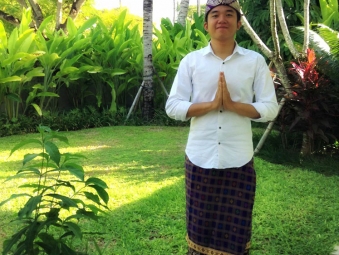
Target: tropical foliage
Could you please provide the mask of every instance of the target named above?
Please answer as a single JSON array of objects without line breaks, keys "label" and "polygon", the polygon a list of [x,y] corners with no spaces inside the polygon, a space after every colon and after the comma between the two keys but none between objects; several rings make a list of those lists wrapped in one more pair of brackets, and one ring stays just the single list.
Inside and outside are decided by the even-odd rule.
[{"label": "tropical foliage", "polygon": [[313,50],[308,49],[306,59],[298,62],[291,62],[292,67],[289,70],[289,78],[292,83],[291,90],[293,92],[284,96],[288,99],[279,116],[279,127],[281,132],[285,133],[289,131],[295,131],[304,133],[303,139],[309,139],[310,141],[304,141],[303,145],[308,147],[303,147],[301,151],[302,155],[308,155],[316,150],[320,150],[325,145],[332,144],[336,141],[335,132],[335,128],[336,124],[335,117],[339,115],[339,106],[337,103],[339,100],[339,93],[332,93],[335,89],[334,84],[327,80],[325,76],[319,73],[317,69],[317,59]]}]

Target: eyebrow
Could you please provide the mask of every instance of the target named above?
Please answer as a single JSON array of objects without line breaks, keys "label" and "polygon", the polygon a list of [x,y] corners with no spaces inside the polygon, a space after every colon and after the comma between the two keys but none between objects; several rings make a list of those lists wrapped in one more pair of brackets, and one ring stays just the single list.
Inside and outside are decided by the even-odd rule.
[{"label": "eyebrow", "polygon": [[[235,11],[232,7],[231,9],[228,9],[224,12],[229,13],[235,13]],[[219,11],[215,9],[212,9],[211,12],[211,14],[216,13],[222,12],[224,11]]]}]

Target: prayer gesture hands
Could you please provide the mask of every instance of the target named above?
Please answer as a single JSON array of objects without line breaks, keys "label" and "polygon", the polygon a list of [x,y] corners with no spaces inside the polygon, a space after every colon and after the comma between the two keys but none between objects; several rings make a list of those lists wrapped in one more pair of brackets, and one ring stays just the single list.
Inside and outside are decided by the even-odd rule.
[{"label": "prayer gesture hands", "polygon": [[223,72],[220,72],[219,76],[218,87],[217,92],[213,101],[213,105],[214,104],[216,109],[218,110],[222,109],[226,110],[233,111],[234,102],[232,100],[230,96],[229,90],[228,90],[225,77]]}]

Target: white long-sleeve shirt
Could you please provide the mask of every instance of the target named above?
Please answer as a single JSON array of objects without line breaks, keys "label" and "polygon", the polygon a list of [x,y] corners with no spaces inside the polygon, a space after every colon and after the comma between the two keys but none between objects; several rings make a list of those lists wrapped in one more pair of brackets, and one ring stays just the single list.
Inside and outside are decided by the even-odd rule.
[{"label": "white long-sleeve shirt", "polygon": [[259,122],[266,122],[274,119],[278,111],[278,105],[271,75],[264,58],[258,53],[241,47],[236,44],[233,54],[224,60],[216,56],[210,45],[206,47],[188,54],[182,59],[180,64],[166,104],[166,113],[173,119],[184,121],[189,119],[185,116],[192,103],[209,102],[213,100],[217,90],[220,70],[224,72],[228,89],[233,101],[253,105],[260,115],[260,119],[251,119],[229,111],[212,111],[202,116],[191,118],[190,130],[185,151],[192,163],[203,168],[227,168],[244,166],[253,156],[253,148],[251,124],[251,120]]}]

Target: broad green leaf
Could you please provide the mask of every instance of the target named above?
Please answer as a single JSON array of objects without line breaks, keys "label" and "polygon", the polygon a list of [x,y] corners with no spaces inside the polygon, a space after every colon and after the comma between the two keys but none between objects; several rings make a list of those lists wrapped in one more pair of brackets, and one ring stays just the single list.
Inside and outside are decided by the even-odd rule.
[{"label": "broad green leaf", "polygon": [[14,55],[16,49],[15,49],[17,38],[18,40],[18,28],[15,28],[11,33],[8,40],[8,44],[7,49],[8,47],[8,52],[10,55]]},{"label": "broad green leaf", "polygon": [[179,47],[177,49],[178,52],[181,56],[182,57],[186,56],[188,52],[186,49]]},{"label": "broad green leaf", "polygon": [[37,104],[33,103],[34,104],[31,104],[35,109],[39,116],[42,116],[42,110],[41,109]]},{"label": "broad green leaf", "polygon": [[[55,180],[57,181],[57,184],[55,185],[60,186],[67,187],[71,189],[72,189],[73,192],[75,192],[75,186],[71,184],[71,182],[59,180]],[[83,202],[81,200],[77,200],[77,201],[74,199],[72,200],[77,203]]]},{"label": "broad green leaf", "polygon": [[72,20],[69,16],[67,19],[67,30],[69,34],[69,36],[73,36],[72,37],[76,35],[77,33],[77,29],[74,23],[73,18]]},{"label": "broad green leaf", "polygon": [[28,144],[39,144],[37,145],[42,146],[42,144],[40,140],[36,139],[28,139],[26,140],[21,142],[13,147],[10,153],[10,156],[16,151],[20,148]]},{"label": "broad green leaf", "polygon": [[79,71],[81,72],[85,72],[85,71],[89,73],[98,73],[102,72],[103,68],[100,66],[93,66],[85,65],[87,66],[83,66],[79,67]]},{"label": "broad green leaf", "polygon": [[70,74],[78,71],[79,69],[75,67],[67,67],[65,68],[64,68],[57,73],[58,76],[62,76]]},{"label": "broad green leaf", "polygon": [[34,31],[33,29],[29,29],[25,31],[24,30],[23,34],[20,34],[16,42],[16,51],[19,52],[28,52],[30,47],[33,42],[34,38]]},{"label": "broad green leaf", "polygon": [[57,36],[53,38],[48,52],[52,55],[55,54],[57,56],[61,49],[59,48],[62,48],[62,42],[64,41],[64,37],[62,36]]},{"label": "broad green leaf", "polygon": [[100,197],[105,203],[106,204],[107,204],[109,200],[109,196],[105,189],[102,188],[102,187],[95,185],[89,185],[89,187],[94,188],[97,192]]},{"label": "broad green leaf", "polygon": [[202,43],[206,46],[208,45],[208,39],[205,34],[201,31],[197,29],[194,30],[194,31],[199,38]]},{"label": "broad green leaf", "polygon": [[42,93],[38,93],[37,96],[38,97],[59,97],[59,95],[55,93],[51,92],[40,92]]},{"label": "broad green leaf", "polygon": [[61,206],[63,207],[61,208],[70,209],[68,208],[73,207],[77,208],[78,207],[77,203],[74,202],[73,199],[70,198],[59,194],[47,194],[44,196],[49,196],[59,200],[62,202]]},{"label": "broad green leaf", "polygon": [[7,35],[4,27],[2,21],[0,21],[0,50],[1,48],[6,49],[7,47]]},{"label": "broad green leaf", "polygon": [[90,43],[90,38],[85,38],[78,40],[72,45],[72,48],[75,52],[75,50],[79,50],[83,49],[86,45],[86,44]]},{"label": "broad green leaf", "polygon": [[33,69],[26,73],[26,77],[30,78],[37,77],[42,77],[46,74],[44,74],[44,69],[41,67],[37,67]]},{"label": "broad green leaf", "polygon": [[107,189],[108,187],[106,183],[107,182],[105,182],[102,180],[96,177],[91,177],[87,179],[85,183],[87,185],[85,186],[90,185],[95,185],[100,187],[104,189]]},{"label": "broad green leaf", "polygon": [[39,169],[40,168],[31,167],[27,167],[29,168],[25,168],[18,171],[17,174],[26,173],[31,173],[35,174],[40,175],[41,173]]},{"label": "broad green leaf", "polygon": [[80,227],[76,224],[72,222],[66,222],[68,221],[64,222],[64,226],[65,224],[72,233],[73,231],[74,236],[80,239],[81,241],[82,237],[82,233]]},{"label": "broad green leaf", "polygon": [[168,75],[164,72],[158,72],[159,77],[166,77]]},{"label": "broad green leaf", "polygon": [[82,25],[78,30],[78,34],[81,34],[86,30],[92,27],[93,27],[93,26],[98,20],[98,18],[97,17],[93,17],[85,21]]},{"label": "broad green leaf", "polygon": [[[67,144],[69,144],[68,139],[66,136],[61,135],[56,132],[51,132],[53,133],[47,134],[45,137],[46,142],[47,140],[56,139],[63,142]],[[64,153],[67,154],[69,153]]]},{"label": "broad green leaf", "polygon": [[49,141],[46,141],[44,144],[46,152],[49,154],[51,160],[57,164],[59,167],[61,156],[58,148],[53,142]]},{"label": "broad green leaf", "polygon": [[0,83],[4,83],[13,82],[21,81],[22,79],[18,76],[9,76],[11,77],[1,78],[0,79]]},{"label": "broad green leaf", "polygon": [[23,161],[23,165],[24,165],[34,159],[39,156],[42,156],[42,154],[25,154],[24,157]]},{"label": "broad green leaf", "polygon": [[[42,32],[38,30],[36,34],[36,38],[35,42],[37,46],[40,51],[45,52],[45,54],[49,52],[48,51],[47,43],[43,35],[42,36]],[[41,57],[42,60],[44,60],[46,59]]]},{"label": "broad green leaf", "polygon": [[54,17],[53,16],[49,16],[45,18],[40,25],[38,29],[39,33],[44,33],[45,31],[43,30],[47,29],[47,25],[48,27],[52,22],[54,19]]},{"label": "broad green leaf", "polygon": [[[88,204],[87,207],[88,208],[97,215],[98,213],[102,213],[104,214],[107,212],[103,210],[96,206],[97,205],[92,204]],[[100,205],[100,206],[105,208],[109,210],[109,208],[108,207],[104,205]]]},{"label": "broad green leaf", "polygon": [[84,192],[85,195],[87,199],[88,199],[94,202],[99,205],[100,205],[100,201],[99,196],[94,194],[90,192]]},{"label": "broad green leaf", "polygon": [[52,186],[48,186],[39,184],[26,184],[18,186],[21,188],[33,188],[37,191],[38,190],[53,190],[53,187]]},{"label": "broad green leaf", "polygon": [[40,232],[38,236],[43,241],[37,241],[34,243],[38,245],[47,253],[45,254],[53,255],[60,254],[60,252],[58,248],[58,244],[59,244],[51,234],[44,232]]},{"label": "broad green leaf", "polygon": [[76,177],[82,181],[84,181],[84,172],[83,167],[75,163],[66,163],[61,166],[60,170],[68,170],[70,174],[74,175]]},{"label": "broad green leaf", "polygon": [[71,216],[68,218],[78,218],[76,219],[82,218],[86,218],[91,219],[97,221],[99,218],[95,213],[91,211],[87,211],[84,209],[79,209],[78,211],[77,209],[76,215]]},{"label": "broad green leaf", "polygon": [[9,93],[6,95],[7,99],[11,100],[15,102],[19,102],[20,104],[21,100],[20,96],[14,93]]},{"label": "broad green leaf", "polygon": [[[29,227],[30,226],[25,226],[17,232],[8,240],[4,241],[3,246],[3,254],[8,254],[13,246],[17,244],[22,237],[27,231]],[[16,250],[18,251],[18,247]]]},{"label": "broad green leaf", "polygon": [[113,72],[112,70],[111,75],[112,77],[125,74],[128,72],[126,70],[118,69],[113,69]]},{"label": "broad green leaf", "polygon": [[41,195],[36,195],[38,196],[32,197],[30,198],[24,206],[18,213],[18,217],[20,218],[24,218],[29,217],[32,215],[33,211],[35,211],[36,210],[38,205],[41,201],[42,197]]},{"label": "broad green leaf", "polygon": [[26,196],[31,197],[31,195],[27,193],[23,193],[19,194],[13,194],[7,199],[0,202],[0,206],[4,205],[6,203],[11,200],[16,199],[16,198]]}]

